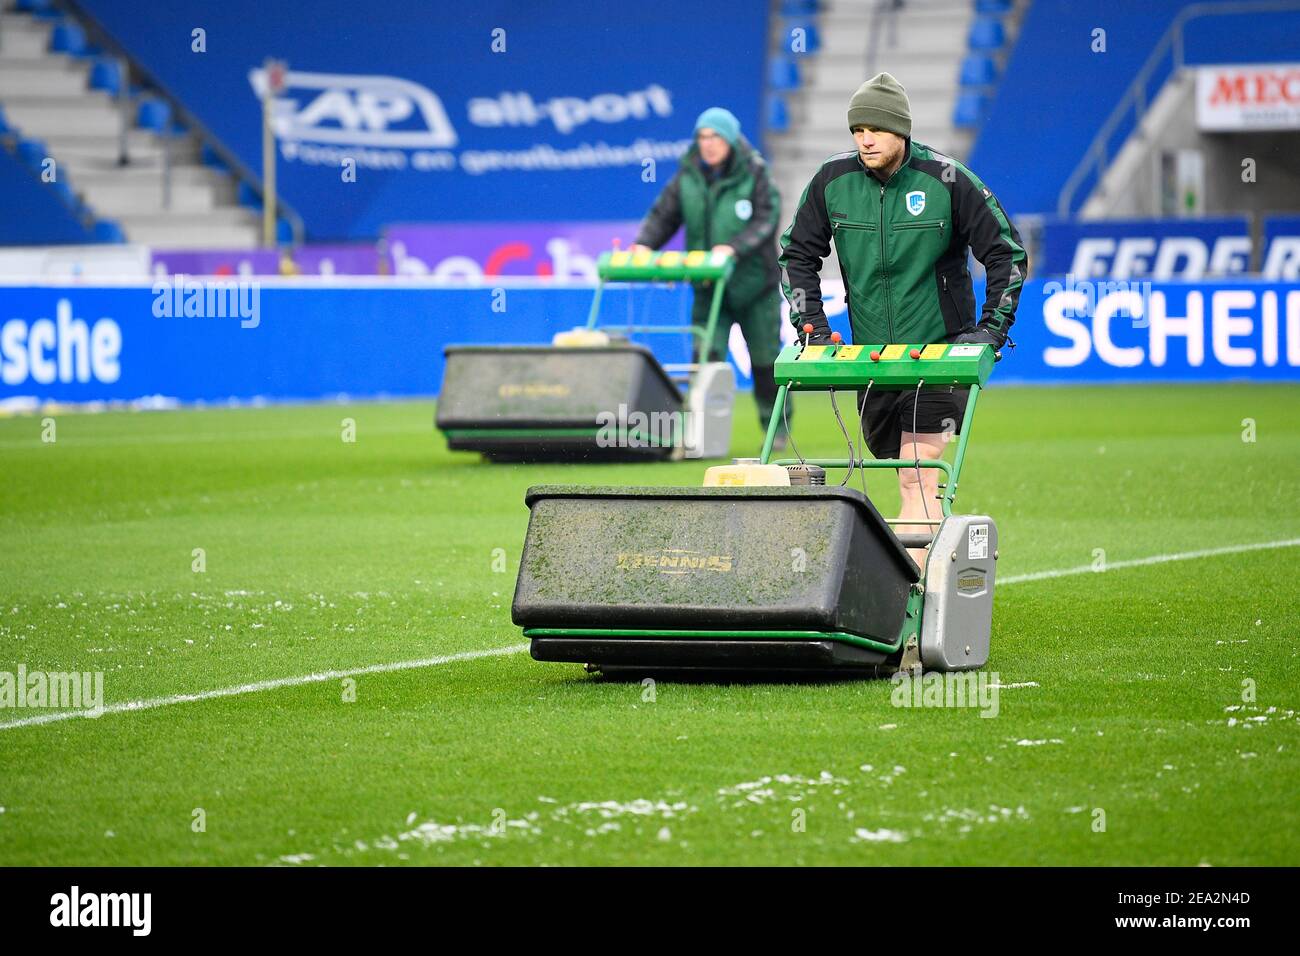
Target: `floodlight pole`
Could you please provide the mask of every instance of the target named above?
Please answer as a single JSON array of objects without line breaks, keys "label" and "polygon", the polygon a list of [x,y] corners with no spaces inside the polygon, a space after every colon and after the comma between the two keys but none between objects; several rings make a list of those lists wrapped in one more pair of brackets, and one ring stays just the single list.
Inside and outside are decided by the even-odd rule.
[{"label": "floodlight pole", "polygon": [[276,246],[276,215],[277,203],[275,137],[272,125],[272,109],[275,96],[284,89],[287,68],[284,62],[268,58],[264,63],[264,81],[262,95],[262,144],[263,214],[262,218],[263,246],[269,248]]}]

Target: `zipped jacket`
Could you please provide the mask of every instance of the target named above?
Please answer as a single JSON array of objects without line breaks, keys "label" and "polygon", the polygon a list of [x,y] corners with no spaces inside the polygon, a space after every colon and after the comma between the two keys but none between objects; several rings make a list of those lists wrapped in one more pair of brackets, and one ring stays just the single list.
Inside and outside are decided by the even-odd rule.
[{"label": "zipped jacket", "polygon": [[862,162],[856,150],[830,157],[812,178],[781,241],[781,282],[797,330],[811,322],[818,337],[830,333],[823,307],[819,272],[833,241],[845,284],[853,341],[860,343],[932,343],[976,327],[976,308],[967,261],[967,248],[987,271],[986,297],[978,322],[1004,339],[1012,323],[1029,263],[1018,233],[990,189],[965,165],[908,138],[904,163],[883,183]]}]

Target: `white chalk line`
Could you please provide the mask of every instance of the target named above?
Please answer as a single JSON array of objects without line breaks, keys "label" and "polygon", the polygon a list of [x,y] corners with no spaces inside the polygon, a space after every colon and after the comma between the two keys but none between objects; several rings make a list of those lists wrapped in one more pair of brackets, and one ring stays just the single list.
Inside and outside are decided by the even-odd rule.
[{"label": "white chalk line", "polygon": [[[376,664],[355,668],[327,671],[257,682],[187,694],[130,701],[105,706],[99,716],[147,710],[176,704],[203,701],[337,680],[350,677],[423,668],[488,657],[513,655],[528,650],[529,644],[519,644],[506,647],[472,651],[405,661]],[[0,723],[0,730],[51,723],[77,718],[98,719],[85,710],[52,712]]]},{"label": "white chalk line", "polygon": [[[270,680],[193,693],[131,701],[105,706],[100,716],[153,709],[182,703],[197,702],[342,679],[348,677],[424,668],[468,660],[517,654],[528,650],[528,643],[505,647],[397,662],[378,664],[343,670],[335,670]],[[1105,571],[1248,552],[1300,546],[1300,538],[1296,538],[1153,556],[1105,563]],[[1075,567],[1010,576],[996,582],[997,587],[1076,575],[1103,573],[1090,564]],[[77,718],[92,719],[86,710],[51,712],[0,723],[0,731],[21,727],[53,723]]]},{"label": "white chalk line", "polygon": [[1229,546],[1115,561],[1103,561],[1100,568],[1088,564],[1071,568],[1036,572],[1012,576],[995,581],[997,587],[1013,584],[1084,574],[1098,574],[1125,568],[1155,565],[1168,562],[1190,560],[1233,554],[1300,546],[1300,538]]}]

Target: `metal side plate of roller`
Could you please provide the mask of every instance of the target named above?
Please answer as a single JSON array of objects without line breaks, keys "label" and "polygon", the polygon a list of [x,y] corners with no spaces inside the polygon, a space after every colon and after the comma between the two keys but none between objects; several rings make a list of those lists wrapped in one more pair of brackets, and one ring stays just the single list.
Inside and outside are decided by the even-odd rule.
[{"label": "metal side plate of roller", "polygon": [[922,663],[927,670],[952,671],[979,668],[986,663],[989,655],[998,537],[997,526],[991,517],[983,515],[954,515],[946,518],[939,527],[927,564],[920,648]]}]

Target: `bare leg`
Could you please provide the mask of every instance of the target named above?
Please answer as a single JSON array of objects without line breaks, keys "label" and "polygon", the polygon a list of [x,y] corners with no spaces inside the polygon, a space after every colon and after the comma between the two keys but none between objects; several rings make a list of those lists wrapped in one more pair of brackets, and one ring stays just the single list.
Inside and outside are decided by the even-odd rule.
[{"label": "bare leg", "polygon": [[[901,501],[899,519],[938,519],[942,517],[942,505],[938,498],[938,469],[922,468],[919,475],[915,467],[901,469],[898,473]],[[943,433],[917,433],[902,431],[899,458],[904,459],[942,459],[945,446]],[[937,529],[936,524],[896,525],[898,532],[934,533]],[[923,572],[928,551],[924,549],[909,549],[909,553]]]}]

